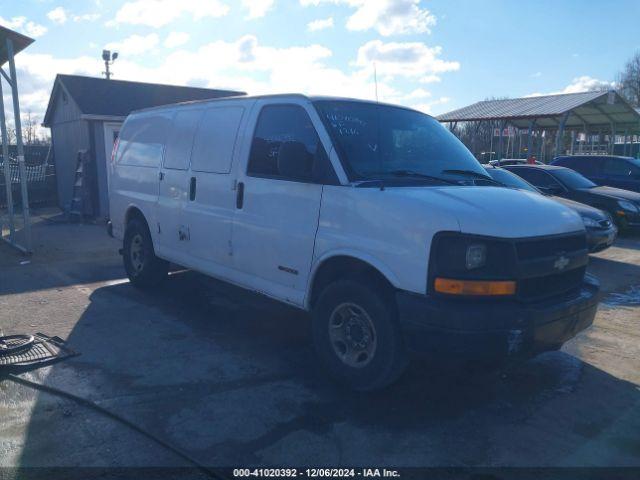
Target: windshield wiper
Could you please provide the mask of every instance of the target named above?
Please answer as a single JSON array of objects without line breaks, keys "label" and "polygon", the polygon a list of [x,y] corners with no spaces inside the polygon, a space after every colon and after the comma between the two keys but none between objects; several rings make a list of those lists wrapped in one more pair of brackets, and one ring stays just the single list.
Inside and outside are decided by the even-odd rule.
[{"label": "windshield wiper", "polygon": [[485,180],[498,185],[503,186],[503,184],[495,180],[488,175],[484,175],[480,173],[473,170],[455,169],[446,169],[441,171],[441,173],[459,174],[464,175],[469,175],[479,179]]},{"label": "windshield wiper", "polygon": [[456,181],[449,180],[441,177],[425,174],[411,170],[403,169],[393,170],[381,173],[392,175],[398,177],[409,177],[426,179],[454,185],[458,185],[460,184]]}]

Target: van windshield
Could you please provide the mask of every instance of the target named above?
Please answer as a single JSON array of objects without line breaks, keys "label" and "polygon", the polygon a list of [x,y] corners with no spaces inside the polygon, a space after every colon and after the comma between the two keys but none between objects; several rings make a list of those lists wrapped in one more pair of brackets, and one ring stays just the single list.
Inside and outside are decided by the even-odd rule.
[{"label": "van windshield", "polygon": [[352,180],[364,180],[414,177],[444,183],[456,183],[462,180],[491,179],[472,154],[460,141],[435,119],[427,115],[404,108],[356,101],[321,101],[313,102],[329,133],[348,174]]}]

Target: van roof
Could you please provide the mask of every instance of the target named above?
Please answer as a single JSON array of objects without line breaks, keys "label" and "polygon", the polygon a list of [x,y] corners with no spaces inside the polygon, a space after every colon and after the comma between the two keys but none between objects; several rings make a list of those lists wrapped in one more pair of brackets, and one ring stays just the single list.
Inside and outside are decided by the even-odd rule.
[{"label": "van roof", "polygon": [[294,98],[307,100],[312,102],[317,101],[342,101],[357,102],[375,104],[400,108],[418,112],[430,116],[423,112],[405,106],[372,100],[360,99],[348,97],[308,95],[297,93],[282,93],[280,94],[246,95],[229,96],[200,100],[196,100],[181,102],[136,110],[131,112],[132,114],[137,113],[175,108],[176,106],[195,105],[211,103],[215,103],[238,100],[255,100],[267,98]]}]

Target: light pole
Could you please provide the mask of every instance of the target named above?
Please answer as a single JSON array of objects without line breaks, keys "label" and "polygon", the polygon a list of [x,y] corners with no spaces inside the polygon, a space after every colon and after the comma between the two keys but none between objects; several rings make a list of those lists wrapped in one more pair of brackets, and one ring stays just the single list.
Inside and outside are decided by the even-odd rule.
[{"label": "light pole", "polygon": [[106,71],[102,72],[105,76],[108,81],[111,77],[110,67],[118,57],[118,53],[113,51],[113,53],[109,50],[103,50],[102,54],[102,58],[105,64],[105,70]]}]

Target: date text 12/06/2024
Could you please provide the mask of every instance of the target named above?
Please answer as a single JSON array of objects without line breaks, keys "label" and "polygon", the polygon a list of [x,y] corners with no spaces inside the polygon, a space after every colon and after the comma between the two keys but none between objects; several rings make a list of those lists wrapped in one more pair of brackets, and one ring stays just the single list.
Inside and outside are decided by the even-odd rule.
[{"label": "date text 12/06/2024", "polygon": [[233,469],[233,478],[294,478],[298,477],[317,478],[353,478],[357,477],[370,478],[400,478],[399,472],[393,469],[365,468],[356,469],[350,468],[345,469],[325,468],[308,468],[304,469],[288,468],[259,468],[255,469]]}]

